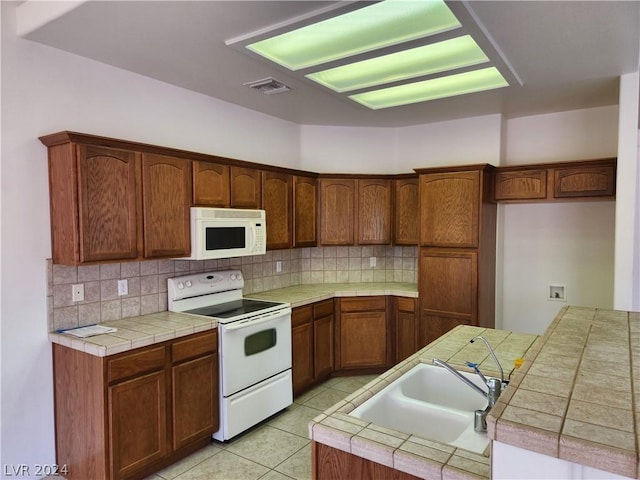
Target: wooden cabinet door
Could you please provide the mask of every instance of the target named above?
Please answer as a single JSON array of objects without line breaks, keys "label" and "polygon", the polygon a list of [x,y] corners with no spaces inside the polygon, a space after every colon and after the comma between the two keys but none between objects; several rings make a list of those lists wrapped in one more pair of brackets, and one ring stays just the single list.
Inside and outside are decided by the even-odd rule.
[{"label": "wooden cabinet door", "polygon": [[418,346],[418,323],[416,317],[415,299],[409,298],[395,297],[393,303],[396,322],[396,362],[400,362],[417,351],[422,345]]},{"label": "wooden cabinet door", "polygon": [[193,161],[192,165],[193,177],[193,204],[198,206],[221,207],[230,207],[230,166],[198,161]]},{"label": "wooden cabinet door", "polygon": [[143,221],[144,256],[148,258],[159,257],[171,257],[188,256],[190,252],[190,207],[192,194],[190,162],[183,159],[165,156],[144,154],[142,158]]},{"label": "wooden cabinet door", "polygon": [[113,479],[124,478],[163,458],[168,452],[166,429],[166,381],[165,371],[163,370],[114,385],[108,388],[109,447]]},{"label": "wooden cabinet door", "polygon": [[231,201],[231,207],[237,208],[260,209],[262,196],[261,193],[261,171],[255,169],[232,166],[230,171]]},{"label": "wooden cabinet door", "polygon": [[173,449],[176,450],[193,442],[211,435],[219,429],[219,408],[218,363],[217,354],[211,354],[172,367],[173,395]]},{"label": "wooden cabinet door", "polygon": [[339,299],[339,314],[336,324],[336,369],[343,370],[358,368],[385,367],[390,363],[389,353],[389,333],[386,308],[386,297],[382,296],[373,297],[358,297]]},{"label": "wooden cabinet door", "polygon": [[297,176],[293,176],[293,225],[294,229],[293,236],[293,247],[297,248],[302,247],[311,247],[317,245],[317,195],[318,183],[316,178]]},{"label": "wooden cabinet door", "polygon": [[355,180],[351,179],[327,179],[320,179],[320,241],[321,245],[353,245],[355,240],[354,229],[355,201]]},{"label": "wooden cabinet door", "polygon": [[497,172],[495,178],[495,192],[494,197],[496,201],[513,200],[520,200],[543,199],[547,197],[547,169],[528,169],[512,171]]},{"label": "wooden cabinet door", "polygon": [[479,234],[479,211],[481,191],[480,187],[481,171],[464,171],[460,172],[426,174],[420,175],[420,210],[421,214],[420,243],[424,246],[463,247],[477,247]]},{"label": "wooden cabinet door", "polygon": [[613,196],[615,192],[615,167],[611,166],[595,167],[584,166],[580,167],[568,167],[555,169],[554,174],[554,198],[586,197]]},{"label": "wooden cabinet door", "polygon": [[[121,259],[131,259],[138,257],[137,202],[138,195],[136,153],[99,147],[79,145],[77,149],[79,218],[79,262],[88,262]],[[56,216],[59,209],[69,209],[70,205],[52,206],[52,226],[57,227]],[[53,184],[50,188],[60,188]]]},{"label": "wooden cabinet door", "polygon": [[313,310],[311,304],[293,309],[292,314],[292,375],[293,391],[294,395],[298,394],[314,382],[314,362],[313,321]]},{"label": "wooden cabinet door", "polygon": [[438,338],[435,334],[442,331],[443,325],[449,329],[459,324],[476,325],[477,321],[478,284],[477,279],[477,252],[473,250],[421,248],[419,262],[419,291],[421,324],[420,329],[420,343],[424,345]]},{"label": "wooden cabinet door", "polygon": [[398,179],[394,181],[394,244],[399,245],[418,245],[419,210],[418,201],[418,177],[413,178],[408,178]]},{"label": "wooden cabinet door", "polygon": [[328,377],[333,371],[333,362],[334,354],[333,350],[334,340],[334,316],[331,314],[314,320],[314,330],[313,334],[314,344],[314,378],[316,380]]},{"label": "wooden cabinet door", "polygon": [[357,208],[358,216],[358,244],[363,245],[382,245],[391,243],[391,181],[382,179],[359,179],[357,183],[358,185],[358,204]]},{"label": "wooden cabinet door", "polygon": [[291,248],[292,244],[293,222],[293,194],[292,189],[293,181],[291,175],[271,172],[262,172],[262,193],[263,197],[262,204],[265,211],[266,218],[267,240],[267,249],[280,249]]}]

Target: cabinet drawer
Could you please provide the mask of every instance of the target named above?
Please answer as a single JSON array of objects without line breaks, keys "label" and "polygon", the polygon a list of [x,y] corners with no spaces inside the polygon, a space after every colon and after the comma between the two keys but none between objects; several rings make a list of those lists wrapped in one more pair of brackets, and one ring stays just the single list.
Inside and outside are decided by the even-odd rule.
[{"label": "cabinet drawer", "polygon": [[333,299],[322,301],[314,304],[314,318],[321,318],[327,316],[332,315],[334,311],[334,304]]},{"label": "cabinet drawer", "polygon": [[212,353],[217,351],[217,330],[212,331],[189,337],[183,340],[179,340],[173,343],[171,347],[171,358],[173,363],[203,355],[207,353]]},{"label": "cabinet drawer", "polygon": [[166,361],[166,348],[163,344],[162,346],[147,348],[140,351],[122,356],[108,361],[107,366],[107,374],[109,383],[148,372],[164,368]]},{"label": "cabinet drawer", "polygon": [[306,306],[297,307],[292,310],[292,327],[295,327],[311,321],[313,318],[313,305],[304,305]]},{"label": "cabinet drawer", "polygon": [[340,302],[340,312],[364,311],[381,310],[386,310],[386,298],[383,296],[376,296],[374,297],[363,297],[343,298]]},{"label": "cabinet drawer", "polygon": [[398,311],[409,312],[415,312],[415,300],[412,298],[400,297],[396,297],[396,302]]}]

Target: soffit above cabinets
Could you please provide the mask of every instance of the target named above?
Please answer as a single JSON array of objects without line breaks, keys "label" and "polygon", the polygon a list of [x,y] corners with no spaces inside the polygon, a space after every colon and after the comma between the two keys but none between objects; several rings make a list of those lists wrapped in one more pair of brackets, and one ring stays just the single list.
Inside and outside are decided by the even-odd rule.
[{"label": "soffit above cabinets", "polygon": [[[363,2],[285,1],[202,1],[80,2],[62,10],[46,5],[66,2],[24,2],[16,7],[18,31],[23,38],[44,44],[299,124],[349,126],[401,127],[480,115],[502,113],[508,118],[559,111],[618,104],[618,76],[638,70],[639,46],[640,2],[614,1],[455,1],[447,3],[479,42],[491,50],[489,56],[502,63],[499,67],[509,81],[509,87],[377,110],[371,110],[322,85],[273,63],[227,45],[228,41],[316,15],[330,15],[333,9],[360,9]],[[248,87],[246,83],[273,78],[291,87],[289,91],[274,95],[264,95]],[[442,32],[435,35],[443,40],[451,37],[451,32]],[[390,53],[397,47],[386,47]]]}]

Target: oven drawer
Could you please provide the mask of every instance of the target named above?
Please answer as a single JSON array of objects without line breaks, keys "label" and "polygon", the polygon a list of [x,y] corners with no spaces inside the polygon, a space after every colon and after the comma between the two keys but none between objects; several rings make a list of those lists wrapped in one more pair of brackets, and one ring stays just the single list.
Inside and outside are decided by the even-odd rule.
[{"label": "oven drawer", "polygon": [[208,332],[200,334],[197,334],[184,340],[179,340],[174,342],[171,347],[171,359],[173,363],[179,362],[187,359],[194,358],[209,353],[217,352],[218,343],[217,336],[217,330],[213,330]]},{"label": "oven drawer", "polygon": [[166,361],[166,346],[162,345],[154,348],[146,348],[142,351],[124,354],[107,362],[107,373],[109,383],[156,370],[164,368]]}]

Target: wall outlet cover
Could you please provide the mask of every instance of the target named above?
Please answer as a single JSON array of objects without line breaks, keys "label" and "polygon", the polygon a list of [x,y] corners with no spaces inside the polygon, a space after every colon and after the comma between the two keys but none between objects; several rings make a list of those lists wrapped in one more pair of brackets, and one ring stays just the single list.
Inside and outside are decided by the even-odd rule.
[{"label": "wall outlet cover", "polygon": [[120,296],[127,295],[128,293],[128,283],[127,279],[121,279],[123,280],[118,280],[118,295]]},{"label": "wall outlet cover", "polygon": [[73,302],[77,302],[84,301],[84,284],[75,284],[73,285],[72,286],[72,300]]}]

